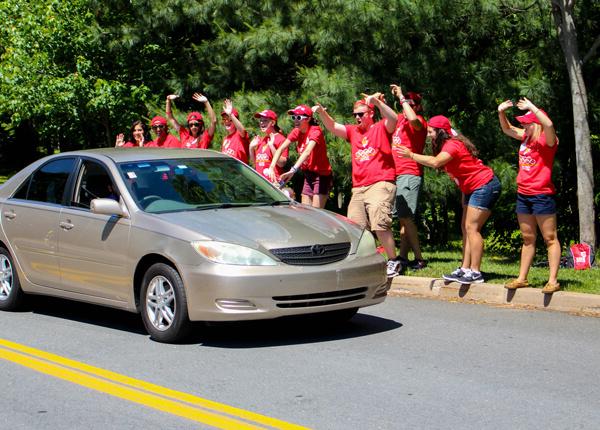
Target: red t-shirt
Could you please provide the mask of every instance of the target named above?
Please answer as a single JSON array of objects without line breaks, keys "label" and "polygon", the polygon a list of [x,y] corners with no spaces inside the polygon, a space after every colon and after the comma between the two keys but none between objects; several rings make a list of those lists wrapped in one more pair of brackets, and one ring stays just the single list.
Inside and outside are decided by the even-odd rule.
[{"label": "red t-shirt", "polygon": [[170,134],[166,134],[166,138],[160,139],[158,138],[144,145],[144,147],[151,147],[172,148],[180,148],[181,144],[179,140],[174,136]]},{"label": "red t-shirt", "polygon": [[396,148],[401,145],[407,147],[413,152],[422,155],[427,135],[427,123],[423,117],[419,115],[416,116],[422,126],[419,130],[415,129],[403,114],[398,114],[398,120],[396,128],[392,136],[392,146],[394,158],[396,175],[408,175],[423,176],[423,166],[411,159],[403,157],[397,153]]},{"label": "red t-shirt", "polygon": [[394,181],[396,176],[395,171],[394,159],[390,143],[391,135],[387,130],[385,126],[385,120],[380,120],[364,132],[360,131],[357,125],[345,125],[347,136],[347,141],[351,143],[352,159],[352,173],[353,187],[367,186],[382,181]]},{"label": "red t-shirt", "polygon": [[[274,154],[268,144],[270,137],[268,135],[260,138],[260,140],[256,148],[255,159],[255,170],[267,179],[270,180],[269,176],[264,174],[264,170],[269,168],[273,159]],[[286,139],[284,135],[280,133],[275,133],[273,145],[277,150]],[[275,173],[278,179],[281,174],[284,173],[283,167],[277,165],[275,168]],[[287,158],[289,154],[289,147],[282,151],[281,157],[282,156]]]},{"label": "red t-shirt", "polygon": [[493,170],[483,164],[481,160],[473,156],[465,146],[463,142],[457,139],[451,138],[444,143],[440,152],[445,152],[451,155],[452,159],[443,168],[455,182],[464,194],[470,194],[477,189],[486,184],[493,178],[494,174]]},{"label": "red t-shirt", "polygon": [[223,139],[221,152],[231,156],[247,164],[248,164],[249,142],[249,137],[247,131],[243,137],[237,130],[235,132],[227,136]]},{"label": "red t-shirt", "polygon": [[[138,147],[138,144],[130,141],[126,141],[122,146],[119,147]],[[147,144],[143,146],[147,146]]]},{"label": "red t-shirt", "polygon": [[519,169],[517,179],[518,193],[526,195],[532,195],[547,194],[552,195],[557,192],[551,178],[554,158],[558,145],[558,139],[552,147],[547,147],[545,134],[542,132],[536,141],[528,142],[527,136],[524,136],[519,150]]},{"label": "red t-shirt", "polygon": [[332,174],[332,170],[327,155],[327,149],[325,139],[322,131],[320,127],[316,125],[310,125],[306,133],[301,133],[298,128],[294,128],[286,138],[292,142],[297,142],[297,151],[299,155],[304,151],[310,141],[315,141],[316,143],[311,153],[303,163],[300,169],[315,172],[320,175],[326,176]]},{"label": "red t-shirt", "polygon": [[179,134],[182,148],[199,149],[207,149],[213,137],[205,130],[198,138],[194,138],[191,134],[188,129],[184,127],[179,127]]}]

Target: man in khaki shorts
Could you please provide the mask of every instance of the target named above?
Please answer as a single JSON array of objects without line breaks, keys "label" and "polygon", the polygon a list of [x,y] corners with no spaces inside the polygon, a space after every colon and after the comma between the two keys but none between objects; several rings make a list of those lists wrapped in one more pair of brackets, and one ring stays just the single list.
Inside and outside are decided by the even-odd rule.
[{"label": "man in khaki shorts", "polygon": [[[356,123],[344,125],[336,122],[319,103],[313,109],[320,117],[324,125],[331,133],[350,142],[352,154],[352,177],[353,183],[352,196],[348,209],[348,217],[363,227],[373,231],[383,246],[388,257],[387,270],[388,278],[399,274],[400,264],[396,259],[395,243],[392,230],[392,208],[396,193],[394,161],[390,142],[397,123],[397,115],[385,102],[382,93],[376,93],[354,103],[353,113]],[[383,119],[377,122],[374,121],[375,107],[379,110]]]}]

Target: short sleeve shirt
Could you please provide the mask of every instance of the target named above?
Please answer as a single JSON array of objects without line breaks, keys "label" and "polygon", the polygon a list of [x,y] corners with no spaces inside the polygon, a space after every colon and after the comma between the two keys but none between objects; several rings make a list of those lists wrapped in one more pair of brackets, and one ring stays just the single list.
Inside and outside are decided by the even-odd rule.
[{"label": "short sleeve shirt", "polygon": [[444,167],[444,169],[457,185],[464,194],[469,194],[486,184],[493,178],[494,173],[492,169],[484,165],[482,161],[471,154],[461,140],[451,138],[444,143],[440,152],[447,152],[452,158]]},{"label": "short sleeve shirt", "polygon": [[[257,172],[270,181],[270,177],[263,172],[270,167],[274,154],[268,143],[271,136],[262,136],[256,148],[255,163],[255,168]],[[278,149],[286,139],[284,135],[280,133],[276,133],[275,135],[273,144],[276,150]],[[275,166],[275,173],[278,179],[281,174],[282,174],[284,169],[280,166]],[[287,158],[289,154],[289,147],[282,151],[281,155]]]},{"label": "short sleeve shirt", "polygon": [[181,144],[179,140],[174,136],[168,133],[165,139],[160,140],[158,138],[144,145],[144,147],[150,147],[171,148],[180,148]]},{"label": "short sleeve shirt", "polygon": [[[421,124],[421,129],[414,128],[410,121],[409,122],[403,114],[399,114],[398,119],[397,126],[392,136],[392,150],[401,145],[407,147],[413,152],[422,155],[427,135],[427,123],[423,117],[419,115],[416,117]],[[423,176],[423,166],[409,158],[403,157],[395,151],[393,151],[396,173],[396,175],[407,175]]]},{"label": "short sleeve shirt", "polygon": [[195,138],[192,136],[188,129],[184,127],[180,127],[179,132],[181,144],[181,148],[198,149],[208,149],[209,145],[212,140],[212,136],[211,136],[206,129],[199,137]]},{"label": "short sleeve shirt", "polygon": [[227,136],[223,139],[222,148],[221,152],[231,156],[247,164],[248,164],[249,142],[249,137],[247,132],[243,136],[236,130],[235,132]]},{"label": "short sleeve shirt", "polygon": [[517,189],[518,193],[526,195],[532,195],[547,194],[552,195],[557,192],[551,178],[554,159],[558,145],[558,141],[551,147],[547,146],[545,134],[542,132],[538,139],[531,141],[524,135],[519,151],[519,169],[517,177]]},{"label": "short sleeve shirt", "polygon": [[301,133],[298,128],[294,128],[289,134],[287,138],[292,142],[297,142],[297,151],[299,155],[304,151],[310,141],[316,142],[315,146],[310,154],[300,167],[304,170],[315,172],[320,175],[327,176],[332,174],[331,166],[328,159],[325,139],[321,128],[316,125],[310,125],[306,133]]},{"label": "short sleeve shirt", "polygon": [[352,159],[352,173],[353,187],[367,186],[382,181],[394,181],[396,176],[395,171],[394,159],[390,143],[391,135],[387,130],[385,126],[385,120],[380,120],[363,133],[357,125],[345,125],[347,138],[351,145]]}]

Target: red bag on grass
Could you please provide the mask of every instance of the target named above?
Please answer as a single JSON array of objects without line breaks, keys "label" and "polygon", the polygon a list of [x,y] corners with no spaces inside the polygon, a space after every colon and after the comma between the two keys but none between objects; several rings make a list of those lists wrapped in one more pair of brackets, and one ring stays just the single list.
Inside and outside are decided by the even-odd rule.
[{"label": "red bag on grass", "polygon": [[575,244],[570,247],[570,251],[573,258],[573,266],[575,270],[583,270],[591,268],[593,261],[593,251],[590,245],[583,243],[578,243],[580,244]]}]

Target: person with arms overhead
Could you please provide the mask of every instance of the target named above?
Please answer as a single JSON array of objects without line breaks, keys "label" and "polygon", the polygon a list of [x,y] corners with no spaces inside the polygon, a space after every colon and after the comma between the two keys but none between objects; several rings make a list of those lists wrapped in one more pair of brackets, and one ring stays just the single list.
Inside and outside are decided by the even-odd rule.
[{"label": "person with arms overhead", "polygon": [[192,98],[199,103],[203,103],[208,114],[210,123],[208,129],[205,129],[203,117],[201,113],[196,111],[192,112],[187,115],[187,126],[183,128],[172,114],[172,102],[179,96],[172,94],[167,96],[166,101],[166,113],[167,117],[175,129],[179,134],[182,148],[195,149],[207,149],[214,135],[216,124],[216,116],[208,99],[203,95],[195,92]]}]

